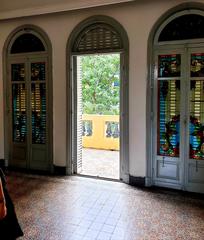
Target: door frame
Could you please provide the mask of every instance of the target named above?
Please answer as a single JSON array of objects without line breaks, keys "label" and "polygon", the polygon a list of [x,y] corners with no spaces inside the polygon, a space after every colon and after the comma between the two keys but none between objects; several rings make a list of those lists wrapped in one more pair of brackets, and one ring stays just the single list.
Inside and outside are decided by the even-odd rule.
[{"label": "door frame", "polygon": [[191,45],[204,46],[203,44],[200,44],[201,39],[197,40],[171,41],[163,43],[158,42],[159,35],[165,26],[171,21],[179,16],[186,14],[199,14],[204,16],[204,4],[200,3],[183,3],[170,9],[161,16],[156,22],[152,28],[149,35],[148,44],[148,62],[147,60],[148,68],[147,80],[146,91],[146,97],[147,101],[146,110],[146,130],[147,128],[146,137],[146,186],[150,186],[154,185],[153,179],[154,171],[154,153],[153,155],[154,147],[154,133],[153,124],[155,116],[154,111],[154,105],[152,100],[154,97],[154,83],[155,75],[154,77],[155,67],[156,67],[154,63],[155,51],[168,48],[175,47],[181,48],[186,44]]},{"label": "door frame", "polygon": [[[47,34],[39,27],[31,24],[27,24],[18,27],[11,32],[8,36],[4,44],[3,51],[3,85],[4,107],[4,154],[5,162],[6,166],[9,166],[10,146],[10,140],[11,136],[9,136],[9,118],[8,114],[9,108],[8,91],[10,91],[9,74],[10,65],[9,67],[10,61],[14,61],[20,58],[23,59],[36,57],[37,58],[43,57],[47,59],[47,79],[46,83],[47,91],[46,89],[47,95],[47,117],[49,120],[47,128],[49,132],[45,133],[50,137],[46,139],[48,140],[47,144],[48,152],[47,150],[48,158],[48,162],[49,166],[47,172],[53,172],[53,112],[53,84],[51,66],[52,68],[52,47],[51,42]],[[43,44],[45,48],[45,52],[34,52],[28,53],[10,54],[11,48],[14,42],[18,37],[25,33],[32,33],[40,39]]]},{"label": "door frame", "polygon": [[129,67],[129,41],[126,32],[122,26],[114,19],[110,17],[106,16],[93,16],[83,21],[76,26],[72,32],[68,41],[67,46],[67,110],[67,165],[67,174],[74,174],[76,170],[74,167],[74,162],[78,160],[75,159],[77,144],[76,135],[74,131],[76,131],[76,113],[76,73],[75,71],[76,67],[74,61],[74,57],[79,55],[88,54],[86,53],[80,53],[73,52],[73,46],[78,36],[84,29],[92,24],[99,22],[106,23],[110,25],[120,33],[121,39],[123,43],[123,49],[118,50],[106,51],[105,50],[98,52],[99,51],[92,52],[92,54],[103,53],[120,53],[120,72],[121,76],[120,99],[120,145],[120,179],[124,182],[129,183],[129,108],[129,103],[128,99],[129,95],[128,91]]}]

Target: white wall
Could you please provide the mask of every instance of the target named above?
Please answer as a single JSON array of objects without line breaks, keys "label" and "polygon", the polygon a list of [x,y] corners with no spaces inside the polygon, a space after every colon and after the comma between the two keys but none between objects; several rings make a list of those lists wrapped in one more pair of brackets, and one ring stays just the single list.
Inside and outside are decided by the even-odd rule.
[{"label": "white wall", "polygon": [[[114,18],[123,25],[127,32],[130,44],[129,67],[129,109],[130,117],[129,124],[130,132],[129,141],[130,145],[129,149],[130,155],[130,174],[134,176],[146,176],[146,99],[147,63],[147,54],[148,36],[154,24],[162,14],[172,7],[187,1],[177,0],[166,1],[160,0],[149,1],[137,1],[133,3],[108,7],[102,7],[76,11],[22,18],[18,18],[11,20],[6,20],[0,21],[0,50],[3,51],[3,46],[8,36],[15,28],[24,24],[33,24],[42,28],[47,34],[51,40],[53,51],[53,94],[54,144],[54,163],[59,166],[66,166],[66,74],[66,45],[70,33],[79,22],[92,15],[106,15]],[[4,101],[2,91],[3,87],[2,70],[2,58],[0,58],[0,140],[0,158],[4,158],[4,141],[3,107]]]}]

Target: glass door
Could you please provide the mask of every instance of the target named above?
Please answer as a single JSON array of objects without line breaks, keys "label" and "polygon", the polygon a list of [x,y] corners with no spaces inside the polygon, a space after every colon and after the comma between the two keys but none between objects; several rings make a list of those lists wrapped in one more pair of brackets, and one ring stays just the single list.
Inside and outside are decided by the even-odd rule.
[{"label": "glass door", "polygon": [[155,75],[154,88],[155,92],[154,107],[155,111],[154,126],[154,153],[155,159],[153,168],[154,172],[154,185],[167,186],[175,188],[182,188],[182,174],[183,170],[182,165],[182,152],[181,145],[183,140],[181,136],[182,129],[181,120],[183,116],[181,105],[182,101],[182,84],[183,74],[182,69],[183,53],[174,51],[170,52],[167,51],[163,52],[159,52],[156,56]]},{"label": "glass door", "polygon": [[188,142],[188,151],[186,163],[186,169],[185,173],[186,177],[186,189],[190,191],[200,192],[204,192],[204,49],[194,48],[190,48],[188,56],[188,64],[190,65],[188,77],[189,81],[189,90],[190,88],[188,100],[189,106],[188,105],[189,113],[188,120],[189,118],[187,136]]},{"label": "glass door", "polygon": [[9,113],[10,137],[11,149],[9,158],[11,167],[12,166],[33,169],[48,170],[49,166],[48,156],[47,131],[47,121],[48,123],[47,114],[47,89],[46,85],[47,75],[47,62],[46,58],[39,58],[30,58],[14,60],[10,65],[10,89],[9,103],[10,101]]},{"label": "glass door", "polygon": [[9,128],[10,132],[11,140],[11,145],[10,143],[11,149],[9,158],[12,166],[26,167],[27,163],[26,159],[28,155],[27,150],[28,141],[27,134],[28,127],[27,116],[27,82],[26,80],[27,70],[25,61],[23,59],[19,60],[14,63],[11,63],[10,68],[10,93],[11,97],[9,97],[10,103],[9,112],[8,112],[10,116],[9,121],[10,122],[9,126],[13,126]]},{"label": "glass door", "polygon": [[47,153],[47,123],[47,89],[46,85],[47,73],[47,64],[46,59],[40,58],[30,59],[28,65],[29,63],[29,93],[30,91],[29,98],[29,103],[30,112],[29,110],[30,124],[29,132],[30,138],[31,147],[30,158],[30,168],[34,169],[38,169],[45,170],[48,168],[49,164]]},{"label": "glass door", "polygon": [[189,48],[184,50],[161,51],[157,53],[156,57],[154,89],[154,110],[156,114],[153,122],[154,150],[154,174],[153,172],[154,184],[156,185],[197,192],[204,192],[204,51],[196,48]]}]

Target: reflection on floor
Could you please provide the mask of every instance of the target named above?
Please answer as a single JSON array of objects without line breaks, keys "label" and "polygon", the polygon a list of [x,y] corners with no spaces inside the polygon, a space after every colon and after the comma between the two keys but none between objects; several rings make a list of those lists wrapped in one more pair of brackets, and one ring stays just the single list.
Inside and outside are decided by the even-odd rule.
[{"label": "reflection on floor", "polygon": [[107,178],[115,179],[119,179],[119,151],[101,150],[97,149],[83,148],[82,153],[82,160],[83,158],[82,165],[82,170],[81,174],[93,176],[97,176]]},{"label": "reflection on floor", "polygon": [[202,240],[204,231],[204,200],[198,196],[171,191],[144,189],[135,188],[119,182],[106,181],[81,177],[44,177],[11,173],[8,177],[8,187],[15,204],[18,217],[24,231],[25,235],[21,240],[128,240]]}]

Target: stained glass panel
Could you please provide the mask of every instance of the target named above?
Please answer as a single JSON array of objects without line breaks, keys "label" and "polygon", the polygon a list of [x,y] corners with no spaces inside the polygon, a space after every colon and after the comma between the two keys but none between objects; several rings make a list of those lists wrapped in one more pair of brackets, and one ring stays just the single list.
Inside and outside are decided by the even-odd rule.
[{"label": "stained glass panel", "polygon": [[204,77],[204,53],[197,53],[195,54],[191,54],[191,77]]},{"label": "stained glass panel", "polygon": [[177,157],[179,156],[180,134],[180,80],[159,80],[158,83],[158,115],[157,150],[158,155]]},{"label": "stained glass panel", "polygon": [[190,121],[189,125],[190,137],[189,142],[190,140],[190,157],[191,159],[195,159],[204,160],[204,81],[198,80],[193,80],[191,81],[190,102]]},{"label": "stained glass panel", "polygon": [[40,81],[45,81],[45,62],[39,62],[35,63],[31,63],[31,80],[33,81],[42,80]]},{"label": "stained glass panel", "polygon": [[31,91],[32,115],[32,143],[35,144],[45,144],[46,142],[46,87],[45,83],[32,83],[31,86]]},{"label": "stained glass panel", "polygon": [[26,124],[26,92],[25,85],[24,83],[22,84],[13,84],[12,87],[12,110],[13,130],[13,142],[25,142],[26,140],[27,127]]},{"label": "stained glass panel", "polygon": [[169,55],[159,55],[158,58],[158,77],[180,77],[180,69],[181,59],[179,54],[173,54]]},{"label": "stained glass panel", "polygon": [[25,68],[23,63],[18,63],[20,64],[12,64],[11,67],[12,73],[11,80],[14,81],[24,81],[25,79]]}]

